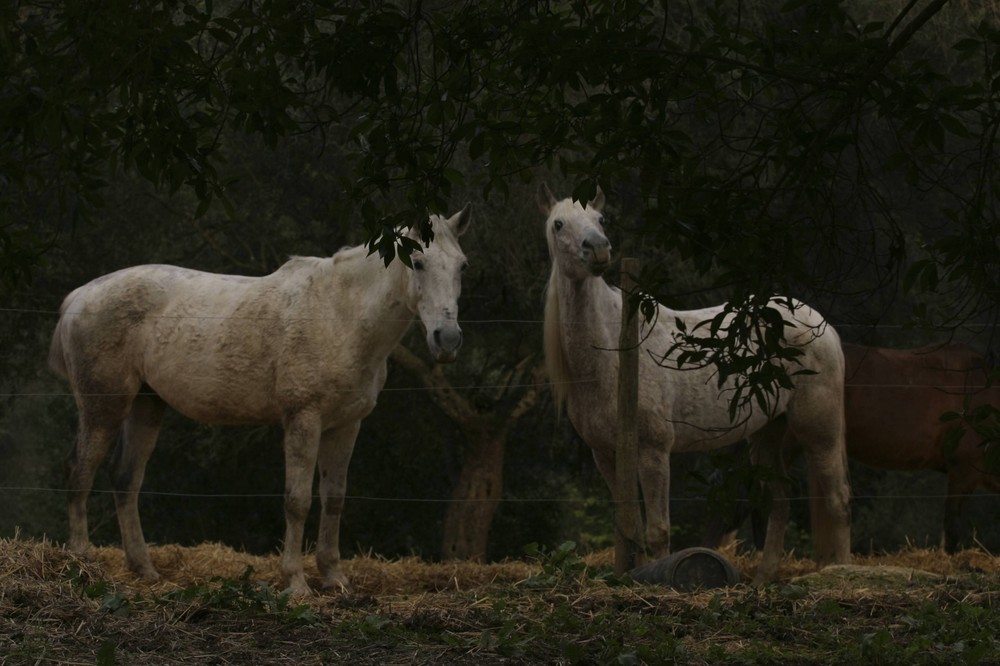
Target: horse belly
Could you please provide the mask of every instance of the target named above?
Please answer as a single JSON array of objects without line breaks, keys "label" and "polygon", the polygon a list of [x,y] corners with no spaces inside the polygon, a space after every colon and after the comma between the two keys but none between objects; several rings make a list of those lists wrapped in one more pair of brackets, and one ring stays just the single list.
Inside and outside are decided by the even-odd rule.
[{"label": "horse belly", "polygon": [[945,468],[945,453],[943,449],[945,426],[939,419],[945,408],[931,409],[929,404],[914,400],[912,394],[879,387],[871,389],[849,386],[846,391],[845,413],[847,453],[853,460],[881,469],[906,471]]},{"label": "horse belly", "polygon": [[269,391],[267,386],[260,382],[245,377],[240,380],[228,380],[217,377],[196,377],[190,375],[183,381],[158,382],[154,379],[149,385],[165,402],[182,415],[202,423],[223,425],[276,423],[281,421],[281,412],[274,398],[273,390]]},{"label": "horse belly", "polygon": [[[279,422],[281,417],[275,397],[275,353],[273,342],[281,337],[275,319],[228,316],[208,317],[202,315],[208,309],[200,302],[177,303],[151,322],[146,332],[142,356],[142,369],[145,382],[176,411],[198,421],[216,424],[254,424]],[[245,322],[252,322],[253,326],[240,326]]]},{"label": "horse belly", "polygon": [[154,352],[147,352],[144,365],[145,382],[168,404],[179,413],[198,421],[215,424],[250,424],[280,422],[280,413],[275,397],[273,371],[273,362],[264,354],[254,361],[211,353],[193,344],[165,353],[165,348],[159,348]]},{"label": "horse belly", "polygon": [[674,451],[681,453],[713,450],[734,444],[754,434],[775,418],[784,413],[788,398],[782,394],[778,404],[774,405],[770,414],[764,412],[755,404],[750,412],[738,412],[735,421],[730,419],[728,399],[707,393],[695,394],[695,401],[689,396],[677,401],[672,418],[674,422],[675,440]]}]

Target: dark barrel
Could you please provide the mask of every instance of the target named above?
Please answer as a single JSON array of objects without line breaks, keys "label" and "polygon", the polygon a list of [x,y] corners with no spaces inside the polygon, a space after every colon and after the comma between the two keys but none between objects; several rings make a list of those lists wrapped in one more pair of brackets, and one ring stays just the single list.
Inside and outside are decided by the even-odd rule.
[{"label": "dark barrel", "polygon": [[740,583],[740,572],[723,556],[716,550],[700,547],[692,547],[673,553],[668,556],[643,565],[628,572],[634,581],[641,583],[665,584],[678,590],[689,591],[731,586]]}]

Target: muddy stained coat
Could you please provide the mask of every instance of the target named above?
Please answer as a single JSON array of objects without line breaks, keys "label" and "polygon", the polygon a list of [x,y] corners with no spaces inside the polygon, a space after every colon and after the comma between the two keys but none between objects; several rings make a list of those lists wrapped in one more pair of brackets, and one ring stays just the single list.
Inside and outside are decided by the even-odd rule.
[{"label": "muddy stained coat", "polygon": [[386,379],[386,359],[416,317],[423,321],[429,352],[441,363],[454,360],[463,340],[457,321],[462,269],[467,264],[457,239],[470,225],[470,207],[448,218],[432,216],[433,241],[412,255],[412,269],[397,260],[387,266],[364,246],[345,249],[328,258],[294,258],[269,276],[251,277],[212,274],[170,266],[149,265],[124,269],[88,283],[66,296],[51,346],[50,366],[70,382],[78,406],[79,426],[69,478],[69,547],[80,552],[89,548],[86,505],[96,469],[121,431],[121,446],[112,471],[117,516],[129,567],[147,579],[157,578],[140,526],[136,497],[167,406],[195,420],[217,424],[278,423],[284,427],[286,525],[282,568],[284,584],[296,594],[308,593],[302,565],[303,527],[309,509],[314,474],[318,472],[322,507],[316,555],[324,589],[338,589],[348,584],[340,565],[339,526],[346,486],[346,472],[361,421],[373,408]]}]

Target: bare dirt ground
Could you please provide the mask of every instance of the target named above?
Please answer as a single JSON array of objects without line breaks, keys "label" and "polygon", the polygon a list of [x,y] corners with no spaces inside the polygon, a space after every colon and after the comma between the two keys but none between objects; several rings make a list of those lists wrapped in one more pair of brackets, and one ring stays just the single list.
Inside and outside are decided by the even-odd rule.
[{"label": "bare dirt ground", "polygon": [[[734,663],[836,663],[838,644],[806,635],[832,624],[837,631],[865,632],[883,626],[893,639],[893,628],[924,604],[970,604],[991,610],[1000,593],[1000,559],[973,549],[950,557],[936,550],[913,550],[883,557],[857,558],[854,565],[817,571],[812,562],[789,556],[782,565],[781,582],[764,592],[747,585],[687,594],[661,586],[609,584],[593,574],[611,569],[611,552],[582,556],[575,567],[554,568],[541,561],[427,563],[414,558],[389,561],[368,555],[344,562],[353,586],[349,592],[289,601],[277,595],[279,556],[254,556],[212,543],[189,548],[169,545],[152,547],[152,557],[163,579],[151,585],[137,579],[125,568],[122,550],[104,546],[81,558],[57,544],[14,538],[0,540],[0,663],[9,664],[389,664],[600,663],[607,657],[625,663],[652,663],[669,646],[678,663],[719,663],[720,655],[734,655]],[[756,558],[726,553],[746,579],[752,576]],[[762,622],[755,614],[777,613],[789,634],[774,637],[774,618]],[[314,560],[307,558],[307,575],[317,582]]]}]

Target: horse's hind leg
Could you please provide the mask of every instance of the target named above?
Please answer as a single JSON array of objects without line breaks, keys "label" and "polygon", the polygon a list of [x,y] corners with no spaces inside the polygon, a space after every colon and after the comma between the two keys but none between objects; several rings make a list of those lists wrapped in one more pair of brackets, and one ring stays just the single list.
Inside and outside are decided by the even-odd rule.
[{"label": "horse's hind leg", "polygon": [[784,429],[784,420],[780,419],[769,424],[751,438],[752,448],[751,462],[765,469],[768,480],[771,504],[768,516],[761,562],[758,566],[754,579],[757,584],[767,583],[775,580],[784,548],[784,541],[790,513],[789,498],[789,483],[785,470],[781,447],[782,436]]},{"label": "horse's hind leg", "polygon": [[847,460],[842,419],[837,412],[826,418],[819,408],[808,415],[798,413],[798,418],[788,420],[792,427],[792,434],[802,446],[806,455],[814,559],[821,565],[849,563],[851,558],[850,513],[850,489],[847,470]]},{"label": "horse's hind leg", "polygon": [[144,476],[145,467],[154,448],[162,422],[165,406],[161,399],[154,395],[138,395],[123,428],[123,435],[115,452],[114,459],[113,480],[115,505],[127,564],[129,568],[147,580],[154,580],[159,578],[150,558],[142,530],[138,510],[138,497]]},{"label": "horse's hind leg", "polygon": [[68,477],[67,484],[69,493],[68,510],[68,545],[71,550],[79,553],[86,552],[90,546],[87,510],[87,504],[97,468],[104,459],[119,428],[89,427],[81,422],[76,443],[68,463]]},{"label": "horse's hind leg", "polygon": [[944,518],[941,541],[941,545],[947,554],[954,554],[964,547],[963,539],[964,529],[962,522],[962,515],[964,510],[966,495],[962,494],[956,494],[949,488],[945,503]]},{"label": "horse's hind leg", "polygon": [[968,520],[963,518],[967,498],[981,485],[985,485],[990,491],[997,492],[1000,488],[995,476],[980,469],[981,463],[959,461],[947,469],[947,488],[941,544],[947,553],[953,554],[970,545],[968,539],[970,528]]},{"label": "horse's hind leg", "polygon": [[78,397],[79,415],[76,443],[68,462],[68,520],[69,526],[68,547],[75,552],[85,552],[90,546],[87,512],[87,503],[97,469],[106,456],[113,441],[120,431],[128,408],[129,396],[97,396],[84,394]]}]

